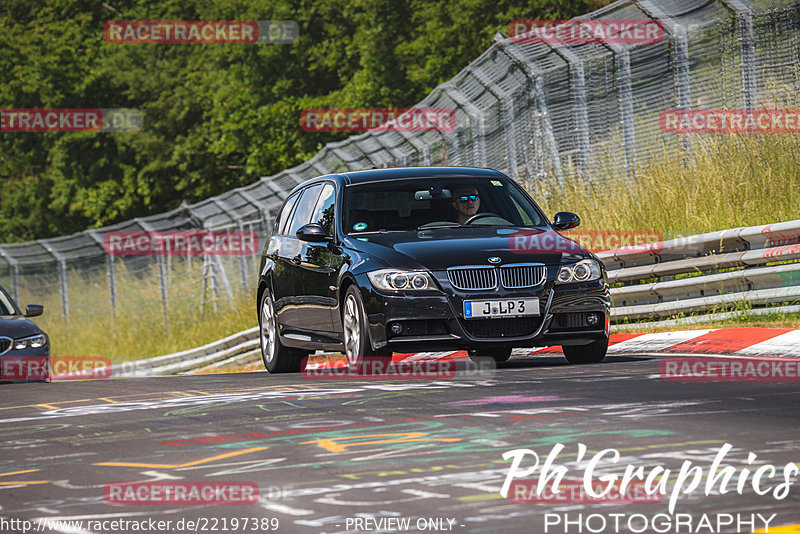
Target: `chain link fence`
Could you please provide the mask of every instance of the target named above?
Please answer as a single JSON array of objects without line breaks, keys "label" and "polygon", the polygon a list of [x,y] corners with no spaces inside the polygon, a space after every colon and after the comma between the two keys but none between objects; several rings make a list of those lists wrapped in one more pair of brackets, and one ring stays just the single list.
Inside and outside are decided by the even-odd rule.
[{"label": "chain link fence", "polygon": [[110,231],[154,231],[210,230],[253,231],[264,240],[270,231],[272,218],[289,191],[304,180],[322,174],[376,167],[427,165],[479,166],[500,169],[530,188],[540,181],[562,180],[566,173],[576,173],[588,181],[608,181],[614,176],[631,176],[638,163],[666,150],[679,154],[691,148],[692,135],[665,134],[658,125],[661,111],[669,109],[781,107],[793,101],[800,90],[800,2],[784,0],[620,0],[583,18],[588,19],[657,19],[664,27],[664,38],[650,43],[553,43],[516,41],[498,32],[492,47],[450,81],[439,86],[416,107],[455,109],[457,124],[452,132],[370,132],[327,145],[309,161],[248,186],[168,212],[58,238],[0,245],[0,282],[20,303],[41,302],[70,322],[116,314],[120,308],[135,308],[138,313],[162,314],[168,322],[171,310],[180,309],[204,314],[253,292],[259,255],[243,256],[114,256],[104,253],[103,236]]}]

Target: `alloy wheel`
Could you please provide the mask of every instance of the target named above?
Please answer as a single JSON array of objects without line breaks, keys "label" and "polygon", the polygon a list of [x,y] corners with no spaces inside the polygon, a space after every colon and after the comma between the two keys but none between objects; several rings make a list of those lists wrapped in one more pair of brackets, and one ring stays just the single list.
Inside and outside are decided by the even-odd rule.
[{"label": "alloy wheel", "polygon": [[262,354],[266,363],[271,363],[275,357],[276,343],[276,339],[277,333],[273,307],[271,299],[268,294],[264,299],[261,311],[261,320],[260,337]]},{"label": "alloy wheel", "polygon": [[348,294],[345,300],[343,321],[344,325],[345,348],[347,358],[350,364],[356,364],[358,356],[358,348],[360,344],[360,336],[359,313],[358,305],[355,298],[352,294]]}]

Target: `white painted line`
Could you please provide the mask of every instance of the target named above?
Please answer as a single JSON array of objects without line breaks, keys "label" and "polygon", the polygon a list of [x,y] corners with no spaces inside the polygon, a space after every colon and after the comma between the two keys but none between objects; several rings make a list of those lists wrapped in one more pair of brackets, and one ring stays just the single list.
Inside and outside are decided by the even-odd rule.
[{"label": "white painted line", "polygon": [[737,352],[737,354],[752,355],[770,355],[793,356],[800,357],[800,330],[794,330],[750,346]]},{"label": "white painted line", "polygon": [[780,356],[774,357],[751,355],[710,354],[698,353],[667,353],[659,352],[657,353],[649,352],[636,353],[637,356],[649,356],[659,358],[684,357],[689,358],[702,358],[725,359],[748,360],[776,360],[774,361],[783,360],[794,361],[800,359],[800,358],[788,357],[785,358]]},{"label": "white painted line", "polygon": [[716,329],[704,329],[702,330],[692,330],[644,334],[636,337],[610,346],[607,353],[617,353],[634,352],[638,353],[658,351],[701,336],[706,334]]}]

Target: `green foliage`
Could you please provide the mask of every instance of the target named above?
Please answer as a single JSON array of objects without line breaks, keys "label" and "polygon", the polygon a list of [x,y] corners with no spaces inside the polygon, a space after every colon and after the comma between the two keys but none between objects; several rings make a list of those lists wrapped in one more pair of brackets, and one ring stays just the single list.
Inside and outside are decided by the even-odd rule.
[{"label": "green foliage", "polygon": [[[0,108],[138,108],[145,114],[144,130],[136,133],[0,133],[0,243],[60,235],[175,208],[184,200],[196,201],[301,163],[318,151],[324,143],[344,138],[344,134],[312,134],[299,129],[300,111],[310,107],[408,107],[481,55],[497,31],[506,32],[509,21],[521,18],[571,18],[605,5],[605,0],[533,0],[523,7],[509,0],[278,0],[269,2],[238,0],[140,0],[99,2],[94,0],[4,0],[0,6]],[[297,20],[301,35],[294,45],[123,45],[104,42],[103,27],[108,20]]]}]

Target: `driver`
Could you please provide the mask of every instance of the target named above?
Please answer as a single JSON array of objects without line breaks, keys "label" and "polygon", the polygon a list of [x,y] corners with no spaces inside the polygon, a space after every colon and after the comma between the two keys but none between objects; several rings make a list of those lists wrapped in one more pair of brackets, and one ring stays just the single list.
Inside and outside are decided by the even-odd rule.
[{"label": "driver", "polygon": [[466,220],[473,216],[478,212],[480,205],[480,198],[476,186],[460,186],[451,189],[452,197],[451,205],[456,212],[456,221],[460,224],[464,224]]}]

